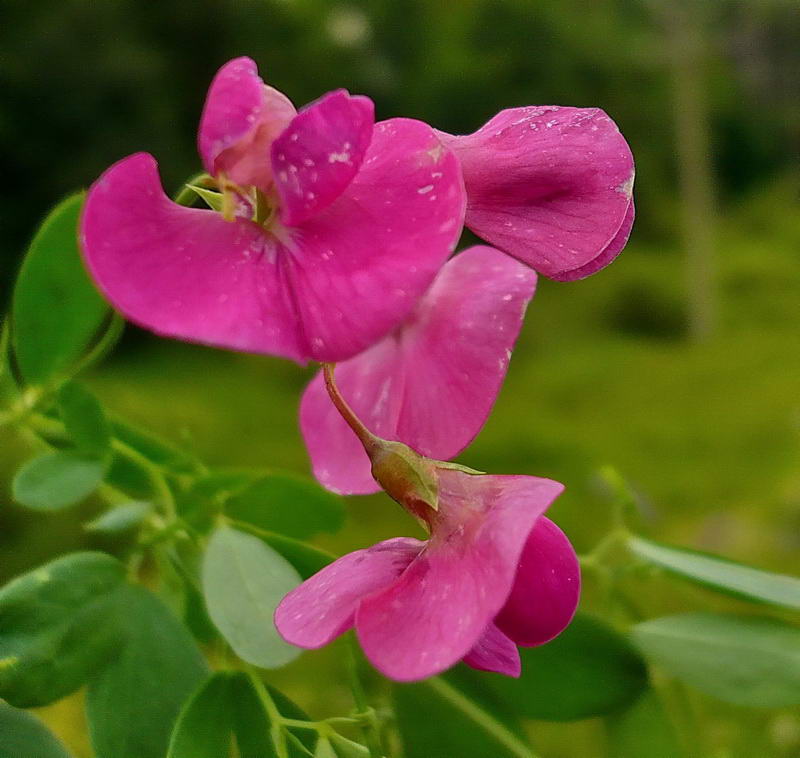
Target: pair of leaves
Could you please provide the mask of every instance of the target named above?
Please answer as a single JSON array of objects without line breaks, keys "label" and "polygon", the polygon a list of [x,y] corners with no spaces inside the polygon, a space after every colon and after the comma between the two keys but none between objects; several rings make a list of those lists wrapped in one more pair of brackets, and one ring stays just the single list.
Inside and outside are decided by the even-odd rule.
[{"label": "pair of leaves", "polygon": [[[272,758],[279,755],[274,740],[278,738],[279,725],[274,723],[255,687],[252,678],[241,672],[217,672],[207,679],[185,704],[176,723],[170,743],[167,758],[218,758],[229,755],[231,745],[235,742],[240,758]],[[278,691],[259,682],[263,697],[269,698],[275,708],[285,717],[308,721],[307,715]],[[290,758],[313,754],[317,738],[313,731],[299,729],[294,735],[297,739],[289,742],[288,749]]]},{"label": "pair of leaves", "polygon": [[[653,619],[636,625],[632,631],[633,640],[646,657],[680,680],[726,702],[755,707],[779,707],[800,704],[800,629],[777,619],[706,613],[688,613]],[[639,537],[631,537],[628,542],[631,552],[644,561],[697,584],[748,600],[795,610],[800,609],[800,579],[768,572],[701,552],[664,545]]]},{"label": "pair of leaves", "polygon": [[91,494],[101,482],[109,465],[111,453],[111,430],[100,403],[87,389],[72,381],[62,386],[58,395],[58,409],[67,435],[72,445],[69,449],[45,453],[31,460],[22,467],[14,478],[12,489],[15,500],[25,506],[36,510],[53,511],[73,505]]},{"label": "pair of leaves", "polygon": [[0,591],[0,696],[16,707],[34,707],[49,704],[88,683],[86,706],[92,740],[98,758],[161,758],[166,750],[169,735],[181,704],[206,675],[206,665],[190,634],[154,595],[143,588],[126,584],[124,566],[103,553],[77,553],[63,557],[14,580]]}]

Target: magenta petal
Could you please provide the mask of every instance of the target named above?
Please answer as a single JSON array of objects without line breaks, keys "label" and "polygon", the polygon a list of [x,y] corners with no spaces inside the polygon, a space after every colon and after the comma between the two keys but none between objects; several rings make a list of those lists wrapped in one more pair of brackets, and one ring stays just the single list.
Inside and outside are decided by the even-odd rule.
[{"label": "magenta petal", "polygon": [[343,89],[328,94],[301,110],[271,146],[271,159],[276,188],[280,197],[281,219],[287,226],[294,226],[312,217],[339,197],[358,172],[373,134],[374,106],[371,100],[362,96],[352,96]]},{"label": "magenta petal", "polygon": [[285,596],[277,608],[274,617],[276,628],[287,642],[304,648],[313,649],[324,646],[351,627],[357,605],[363,597],[385,587],[395,581],[422,549],[424,543],[410,538],[395,538],[377,544],[369,548],[349,553],[323,569]]},{"label": "magenta petal", "polygon": [[485,630],[483,635],[469,653],[464,657],[463,662],[471,667],[479,670],[499,673],[514,677],[519,677],[521,673],[521,663],[519,651],[516,644],[502,632],[493,623]]},{"label": "magenta petal", "polygon": [[285,257],[285,274],[292,288],[310,357],[320,361],[343,361],[368,348],[404,320],[452,251],[460,235],[465,199],[459,165],[454,155],[443,147],[431,128],[419,121],[395,119],[377,124],[360,171],[339,198],[327,208],[299,226],[286,228],[286,246],[292,254]]},{"label": "magenta petal", "polygon": [[629,147],[612,120],[600,109],[547,106],[503,110],[476,132],[466,136],[441,135],[447,145],[455,151],[461,161],[468,197],[466,224],[479,235],[550,278],[565,280],[588,275],[610,262],[621,249],[631,228],[620,234],[628,220],[632,224],[633,159]]},{"label": "magenta petal", "polygon": [[429,543],[397,581],[363,600],[356,613],[355,626],[366,656],[386,676],[399,681],[411,681],[437,674],[466,656],[475,646],[504,603],[512,588],[519,558],[527,536],[538,518],[564,488],[552,480],[521,476],[471,476],[458,471],[439,469],[440,504]]},{"label": "magenta petal", "polygon": [[496,623],[502,631],[518,644],[525,646],[541,645],[556,637],[570,622],[578,605],[580,590],[580,566],[574,550],[564,533],[551,521],[544,517],[537,522],[526,543],[520,559],[516,580],[506,603],[496,619]]},{"label": "magenta petal", "polygon": [[[400,440],[427,456],[444,460],[454,457],[472,440],[485,422],[505,376],[511,351],[520,330],[526,306],[535,291],[536,275],[530,268],[489,247],[477,246],[460,253],[446,263],[405,324],[374,347],[337,367],[337,382],[342,393],[368,428],[383,438]],[[327,395],[320,375],[308,387],[301,402],[300,423],[316,477],[327,488],[347,494],[364,494],[379,490],[370,472],[370,463],[357,438],[335,410]]]},{"label": "magenta petal", "polygon": [[275,354],[297,359],[303,357],[296,316],[286,295],[275,262],[276,252],[259,226],[243,220],[227,222],[215,211],[184,208],[167,199],[161,187],[155,160],[148,154],[136,154],[114,164],[97,180],[88,193],[81,225],[82,245],[86,262],[94,279],[111,303],[132,321],[162,335],[236,349]]},{"label": "magenta petal", "polygon": [[632,198],[622,225],[614,238],[604,250],[596,258],[580,268],[551,277],[555,281],[565,282],[578,280],[586,277],[603,268],[615,259],[625,246],[630,235],[635,217],[635,206]]},{"label": "magenta petal", "polygon": [[242,186],[255,185],[266,191],[271,184],[271,167],[269,157],[269,146],[296,114],[295,108],[285,95],[265,85],[258,75],[255,62],[245,56],[230,61],[218,71],[209,89],[198,132],[198,147],[206,171],[213,176],[223,173],[233,182]]}]

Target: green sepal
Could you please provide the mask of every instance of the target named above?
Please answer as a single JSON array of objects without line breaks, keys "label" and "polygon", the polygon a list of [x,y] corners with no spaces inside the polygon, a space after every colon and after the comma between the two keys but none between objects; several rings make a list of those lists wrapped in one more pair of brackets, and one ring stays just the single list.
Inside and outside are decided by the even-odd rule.
[{"label": "green sepal", "polygon": [[219,192],[211,190],[191,184],[187,184],[186,187],[198,196],[213,210],[221,213],[223,209],[224,195]]}]

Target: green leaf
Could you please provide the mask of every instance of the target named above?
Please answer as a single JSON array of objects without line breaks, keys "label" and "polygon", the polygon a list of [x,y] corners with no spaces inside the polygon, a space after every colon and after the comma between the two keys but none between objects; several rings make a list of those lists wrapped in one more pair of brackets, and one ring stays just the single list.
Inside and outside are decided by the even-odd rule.
[{"label": "green leaf", "polygon": [[547,644],[533,648],[521,648],[522,674],[519,679],[483,674],[462,665],[445,676],[498,714],[554,721],[569,721],[604,715],[615,711],[634,701],[647,686],[647,671],[643,660],[627,639],[596,618],[579,613],[561,635]]},{"label": "green leaf", "polygon": [[301,582],[300,576],[286,560],[257,537],[223,526],[214,532],[209,542],[202,565],[202,583],[209,615],[216,626],[237,654],[245,661],[264,668],[274,668],[284,665],[299,655],[300,650],[282,640],[278,634],[273,622],[274,611],[282,597]]},{"label": "green leaf", "polygon": [[229,755],[233,734],[233,712],[235,705],[232,697],[233,673],[221,672],[213,675],[191,696],[181,711],[172,734],[167,758],[224,758]]},{"label": "green leaf", "polygon": [[435,756],[457,756],[461,758],[534,758],[529,747],[484,709],[453,686],[438,677],[418,683],[394,686],[393,691],[396,715],[403,742],[405,758],[431,758]]},{"label": "green leaf", "polygon": [[262,476],[226,501],[225,510],[230,517],[253,525],[261,529],[300,539],[308,538],[320,532],[333,532],[341,528],[344,520],[344,508],[341,498],[325,490],[309,479],[287,473],[275,473]]},{"label": "green leaf", "polygon": [[30,384],[46,384],[69,372],[97,339],[103,323],[109,319],[110,310],[92,284],[82,264],[77,241],[78,220],[84,197],[82,193],[67,198],[48,215],[30,245],[15,285],[12,306],[12,338],[17,364],[24,379]]},{"label": "green leaf", "polygon": [[608,717],[608,726],[610,753],[614,758],[681,758],[685,755],[672,724],[669,720],[659,699],[654,691],[648,689],[635,703],[623,712]]},{"label": "green leaf", "polygon": [[56,451],[42,454],[24,464],[15,476],[12,485],[13,498],[20,504],[31,509],[47,511],[59,510],[72,505],[82,500],[92,493],[102,481],[106,468],[106,463],[102,460],[87,457],[71,451]]},{"label": "green leaf", "polygon": [[113,507],[85,525],[86,531],[113,534],[124,532],[139,526],[153,511],[153,506],[150,502],[138,501],[133,501]]},{"label": "green leaf", "polygon": [[191,455],[148,431],[144,431],[126,422],[113,417],[110,422],[113,436],[155,465],[175,473],[198,473],[198,463]]},{"label": "green leaf", "polygon": [[631,537],[628,542],[629,549],[639,558],[699,584],[751,600],[800,610],[800,579],[793,577],[764,571],[716,556],[683,548],[671,547],[639,537]]},{"label": "green leaf", "polygon": [[63,746],[35,716],[0,703],[0,757],[5,758],[70,758],[69,754]]},{"label": "green leaf", "polygon": [[282,535],[274,534],[264,534],[260,537],[271,547],[288,561],[297,571],[302,579],[306,579],[334,561],[337,556],[308,544]]},{"label": "green leaf", "polygon": [[163,758],[168,748],[170,735],[182,704],[207,676],[207,666],[189,632],[153,594],[137,586],[126,586],[115,596],[115,611],[124,621],[126,635],[124,644],[106,666],[90,679],[86,697],[86,708],[91,739],[97,758]]},{"label": "green leaf", "polygon": [[111,435],[109,423],[97,398],[83,386],[74,382],[68,382],[61,387],[58,395],[59,413],[68,435],[79,451],[89,457],[101,459],[110,453]]},{"label": "green leaf", "polygon": [[775,619],[762,617],[746,617],[709,613],[687,613],[648,620],[633,627],[631,636],[647,658],[671,675],[708,694],[730,703],[755,707],[780,707],[800,704],[800,629]]},{"label": "green leaf", "polygon": [[119,561],[103,553],[83,552],[65,556],[17,578],[0,590],[0,697],[18,707],[38,707],[55,701],[79,688],[119,645],[121,634],[114,612],[113,602],[125,579],[125,568]]}]

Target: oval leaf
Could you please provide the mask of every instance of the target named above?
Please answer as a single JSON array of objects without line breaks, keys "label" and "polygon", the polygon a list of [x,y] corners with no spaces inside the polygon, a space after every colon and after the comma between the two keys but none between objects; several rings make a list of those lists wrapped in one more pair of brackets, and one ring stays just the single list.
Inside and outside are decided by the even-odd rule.
[{"label": "oval leaf", "polygon": [[139,501],[133,501],[116,506],[107,511],[85,525],[87,531],[112,534],[128,531],[140,525],[153,511],[153,506],[149,502]]},{"label": "oval leaf", "polygon": [[168,749],[169,739],[182,704],[207,676],[207,666],[189,632],[153,594],[137,586],[126,586],[114,597],[114,611],[124,624],[125,642],[107,665],[90,679],[86,697],[86,709],[91,739],[97,758],[163,758]]},{"label": "oval leaf", "polygon": [[72,505],[84,499],[95,490],[102,480],[106,469],[105,461],[94,458],[89,458],[73,452],[58,451],[43,454],[27,462],[15,475],[12,485],[13,498],[20,504],[31,509],[49,511],[59,510]]},{"label": "oval leaf", "polygon": [[68,382],[61,387],[58,396],[59,413],[67,433],[79,452],[83,453],[90,457],[102,458],[110,452],[111,436],[109,423],[97,398],[83,386],[74,382]]},{"label": "oval leaf", "polygon": [[70,758],[69,754],[59,741],[46,728],[35,716],[0,703],[0,757],[5,758]]},{"label": "oval leaf", "polygon": [[800,629],[775,619],[758,617],[745,617],[708,613],[690,613],[656,618],[636,625],[632,630],[633,639],[645,655],[671,675],[708,694],[730,703],[756,707],[780,707],[800,704]]},{"label": "oval leaf", "polygon": [[171,739],[167,758],[218,758],[229,755],[232,737],[234,704],[232,700],[233,674],[226,672],[220,672],[211,676],[189,699],[179,715]]},{"label": "oval leaf", "polygon": [[57,377],[67,374],[98,337],[102,324],[109,318],[110,310],[91,282],[83,266],[78,247],[77,227],[84,194],[72,195],[54,208],[40,227],[27,252],[14,289],[12,307],[12,340],[17,363],[24,379],[30,384],[44,384]]},{"label": "oval leaf", "polygon": [[344,508],[341,498],[325,490],[309,479],[285,473],[275,473],[262,476],[226,501],[225,511],[234,519],[251,524],[261,529],[300,539],[308,538],[320,532],[335,532],[342,526],[344,519]]},{"label": "oval leaf", "polygon": [[301,583],[300,576],[287,561],[258,538],[228,527],[215,530],[210,540],[203,560],[202,573],[203,592],[211,619],[236,653],[245,661],[264,668],[276,668],[297,657],[301,651],[285,642],[278,634],[273,622],[274,609],[286,593]]},{"label": "oval leaf", "polygon": [[457,756],[461,758],[534,758],[528,746],[488,712],[453,686],[438,677],[418,683],[394,686],[393,693],[398,726],[401,732],[405,758],[431,758],[435,756]]},{"label": "oval leaf", "polygon": [[800,579],[794,577],[768,572],[715,556],[692,550],[667,546],[639,537],[631,537],[628,542],[629,548],[639,558],[699,584],[752,600],[798,610],[800,606]]},{"label": "oval leaf", "polygon": [[521,648],[522,674],[519,679],[497,676],[488,677],[462,665],[445,676],[489,708],[495,708],[499,718],[505,715],[555,721],[569,721],[604,715],[615,711],[634,701],[647,686],[647,670],[643,660],[627,639],[596,618],[579,613],[562,633],[552,641],[539,647]]},{"label": "oval leaf", "polygon": [[90,674],[102,665],[119,644],[122,633],[113,612],[116,594],[124,584],[125,568],[118,560],[101,553],[86,552],[68,555],[17,578],[0,590],[0,697],[18,707],[34,707],[49,704],[72,692],[85,683]]}]

